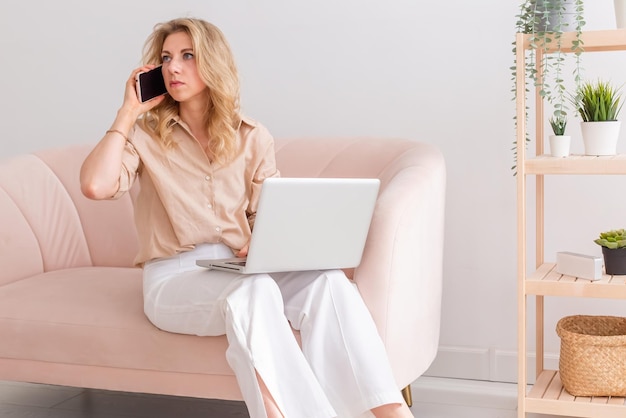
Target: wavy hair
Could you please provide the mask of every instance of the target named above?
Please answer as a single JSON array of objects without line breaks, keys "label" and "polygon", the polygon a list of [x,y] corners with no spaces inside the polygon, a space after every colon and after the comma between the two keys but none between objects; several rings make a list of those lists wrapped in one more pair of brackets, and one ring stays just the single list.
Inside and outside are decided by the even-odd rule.
[{"label": "wavy hair", "polygon": [[[239,109],[239,97],[240,91],[238,73],[230,47],[223,33],[214,25],[203,20],[192,18],[181,18],[157,24],[145,43],[143,51],[143,64],[161,65],[162,46],[169,35],[180,32],[188,34],[191,40],[199,75],[207,86],[208,103],[205,113],[206,130],[209,140],[208,147],[214,160],[224,162],[231,158],[237,151],[236,133],[241,120]],[[174,145],[171,135],[175,119],[179,113],[179,104],[167,94],[165,100],[143,116],[142,120],[143,128],[158,138],[167,149]]]}]

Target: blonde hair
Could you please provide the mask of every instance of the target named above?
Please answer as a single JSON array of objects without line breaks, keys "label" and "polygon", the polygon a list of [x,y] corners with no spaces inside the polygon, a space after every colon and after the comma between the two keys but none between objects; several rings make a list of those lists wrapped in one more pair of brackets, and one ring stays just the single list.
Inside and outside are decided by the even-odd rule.
[{"label": "blonde hair", "polygon": [[[241,120],[239,109],[239,79],[233,56],[225,36],[215,25],[199,19],[191,18],[180,18],[156,25],[153,32],[146,41],[143,51],[143,64],[160,64],[163,45],[167,37],[173,33],[184,32],[191,38],[194,54],[199,75],[207,86],[208,104],[205,112],[206,132],[209,139],[208,148],[214,160],[223,162],[231,158],[237,150],[236,133]],[[143,128],[158,138],[166,148],[174,145],[171,137],[174,121],[179,113],[179,104],[167,94],[165,100],[142,117]]]}]

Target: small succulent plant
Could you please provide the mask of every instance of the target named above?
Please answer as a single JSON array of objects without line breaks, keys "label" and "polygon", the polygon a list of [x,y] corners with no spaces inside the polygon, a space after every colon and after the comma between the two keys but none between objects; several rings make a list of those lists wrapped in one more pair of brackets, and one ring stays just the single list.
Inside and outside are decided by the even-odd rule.
[{"label": "small succulent plant", "polygon": [[567,124],[567,122],[566,115],[562,114],[557,115],[559,116],[552,116],[549,121],[550,124],[552,128],[554,135],[561,136],[565,135],[565,131]]},{"label": "small succulent plant", "polygon": [[616,249],[626,247],[626,229],[617,229],[600,233],[599,239],[594,240],[595,243],[601,246],[611,249]]}]

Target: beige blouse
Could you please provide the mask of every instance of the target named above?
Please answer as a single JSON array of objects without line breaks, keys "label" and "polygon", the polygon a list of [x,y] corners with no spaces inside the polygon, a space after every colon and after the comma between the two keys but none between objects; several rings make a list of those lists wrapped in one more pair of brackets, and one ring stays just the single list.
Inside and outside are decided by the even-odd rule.
[{"label": "beige blouse", "polygon": [[124,151],[119,191],[112,198],[118,198],[129,190],[138,177],[141,188],[134,202],[134,213],[140,248],[134,262],[139,265],[150,259],[169,256],[194,248],[195,244],[223,242],[233,250],[241,249],[249,240],[263,180],[269,177],[279,176],[275,161],[274,139],[263,125],[244,117],[238,131],[239,151],[235,158],[224,166],[210,161],[186,124],[180,119],[176,121],[173,132],[174,146],[166,149],[137,124],[132,129]]}]

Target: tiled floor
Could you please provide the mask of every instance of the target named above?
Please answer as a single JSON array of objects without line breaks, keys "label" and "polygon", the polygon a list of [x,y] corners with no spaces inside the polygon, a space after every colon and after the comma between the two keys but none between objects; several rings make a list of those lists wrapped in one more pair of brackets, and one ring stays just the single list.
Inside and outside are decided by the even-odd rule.
[{"label": "tiled floor", "polygon": [[114,392],[11,382],[0,382],[0,418],[154,418],[248,417],[247,410],[243,402],[209,400]]},{"label": "tiled floor", "polygon": [[[0,418],[169,418],[248,417],[245,405],[241,402],[209,400],[114,392],[12,382],[0,382]],[[412,386],[414,402],[412,410],[415,417],[432,418],[516,418],[515,405],[516,385],[482,382],[470,382],[456,381],[451,384],[446,383],[447,379],[425,378],[418,379]],[[445,393],[451,387],[451,392],[456,392],[452,397]],[[549,418],[546,416],[531,416],[527,418]]]}]

